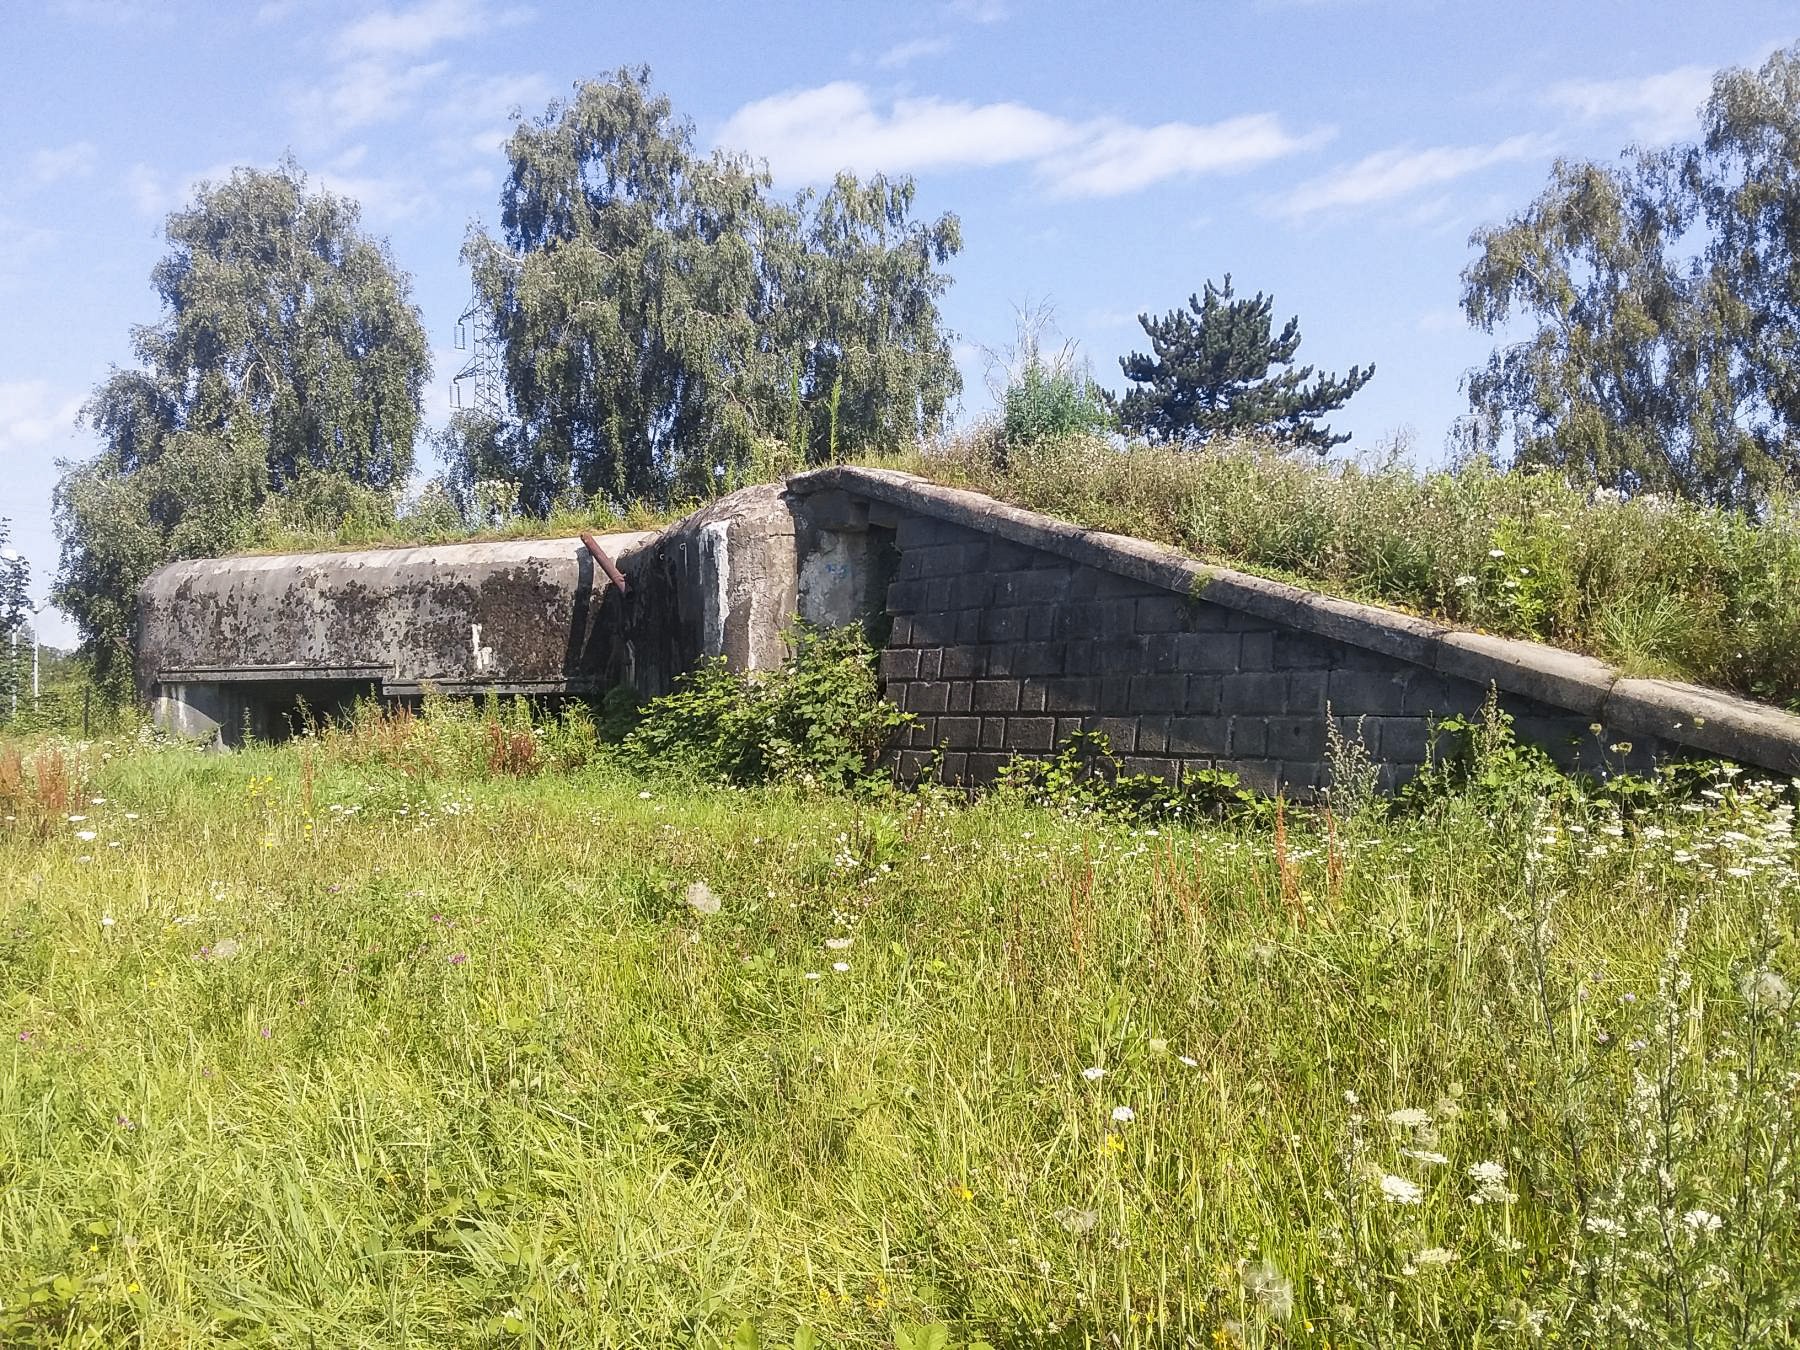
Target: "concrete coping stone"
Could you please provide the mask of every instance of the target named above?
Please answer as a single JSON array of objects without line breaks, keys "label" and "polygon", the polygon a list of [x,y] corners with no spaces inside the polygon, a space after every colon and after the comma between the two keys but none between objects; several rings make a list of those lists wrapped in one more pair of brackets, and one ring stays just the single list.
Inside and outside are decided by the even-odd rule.
[{"label": "concrete coping stone", "polygon": [[[337,550],[281,554],[249,554],[182,560],[165,565],[150,577],[160,588],[190,577],[215,577],[313,569],[322,573],[353,572],[368,569],[505,565],[581,556],[585,550],[579,538],[505,540],[353,550]],[[630,531],[596,535],[596,539],[615,560],[634,553],[662,537],[660,531]]]},{"label": "concrete coping stone", "polygon": [[803,497],[838,491],[909,510],[1316,635],[1586,715],[1616,731],[1648,736],[1790,776],[1800,776],[1800,716],[1719,690],[1661,680],[1629,678],[1604,661],[1545,644],[1461,630],[1382,607],[1320,594],[1300,587],[1196,561],[1174,548],[1063,522],[966,489],[947,487],[910,473],[854,466],[834,466],[796,474],[786,482],[788,492]]}]

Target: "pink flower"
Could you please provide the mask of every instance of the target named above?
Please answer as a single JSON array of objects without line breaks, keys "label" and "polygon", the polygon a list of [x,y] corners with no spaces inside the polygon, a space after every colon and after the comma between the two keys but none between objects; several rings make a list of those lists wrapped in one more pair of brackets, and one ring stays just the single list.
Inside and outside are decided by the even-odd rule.
[{"label": "pink flower", "polygon": [[466,963],[468,956],[464,953],[457,953],[448,958],[451,965],[460,965]]}]

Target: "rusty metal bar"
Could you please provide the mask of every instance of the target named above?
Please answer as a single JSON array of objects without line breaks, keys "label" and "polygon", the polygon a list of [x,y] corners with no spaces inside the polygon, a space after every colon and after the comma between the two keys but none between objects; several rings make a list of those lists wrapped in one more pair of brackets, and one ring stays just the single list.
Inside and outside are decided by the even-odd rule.
[{"label": "rusty metal bar", "polygon": [[612,584],[616,586],[621,594],[629,593],[630,588],[625,578],[598,543],[592,534],[583,531],[579,537],[595,559]]}]

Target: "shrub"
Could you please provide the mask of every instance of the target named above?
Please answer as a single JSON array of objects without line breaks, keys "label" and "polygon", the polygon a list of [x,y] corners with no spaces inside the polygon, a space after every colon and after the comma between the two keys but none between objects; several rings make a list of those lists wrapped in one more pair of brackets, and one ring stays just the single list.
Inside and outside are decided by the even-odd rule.
[{"label": "shrub", "polygon": [[644,705],[641,720],[624,742],[628,755],[646,764],[672,767],[707,780],[737,784],[796,782],[837,787],[869,787],[886,779],[875,766],[897,730],[913,720],[880,698],[871,648],[860,627],[850,626],[825,632],[800,626],[791,632],[792,655],[779,670],[738,675],[720,657],[679,678],[675,690]]},{"label": "shrub", "polygon": [[1114,417],[1100,388],[1082,375],[1033,360],[1005,390],[1002,417],[1003,444],[1009,449],[1072,435],[1100,433],[1112,429]]}]

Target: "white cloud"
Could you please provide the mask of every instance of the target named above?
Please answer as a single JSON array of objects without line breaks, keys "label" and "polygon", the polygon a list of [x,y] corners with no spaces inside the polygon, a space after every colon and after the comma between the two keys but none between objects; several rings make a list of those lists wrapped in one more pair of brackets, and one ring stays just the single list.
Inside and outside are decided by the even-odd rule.
[{"label": "white cloud", "polygon": [[225,182],[240,165],[221,161],[203,171],[191,174],[165,173],[141,162],[133,165],[126,173],[123,182],[124,191],[136,211],[143,215],[158,218],[189,204],[202,183],[217,184]]},{"label": "white cloud", "polygon": [[900,172],[936,168],[998,164],[1041,157],[1068,144],[1071,130],[1063,120],[1014,103],[974,105],[927,98],[898,100],[889,114],[878,112],[861,85],[843,81],[754,101],[735,111],[718,134],[719,143],[769,159],[772,172],[787,181],[811,181],[830,177],[843,168]]},{"label": "white cloud", "polygon": [[1612,80],[1570,80],[1554,86],[1544,93],[1547,101],[1586,121],[1614,121],[1624,123],[1633,137],[1644,144],[1661,144],[1697,133],[1697,113],[1709,97],[1714,70],[1708,66],[1690,65],[1647,76]]},{"label": "white cloud", "polygon": [[524,16],[518,10],[495,14],[478,0],[426,0],[406,8],[377,10],[348,25],[338,34],[333,48],[341,58],[373,57],[385,58],[418,56],[441,44],[481,33],[498,24],[516,21]]},{"label": "white cloud", "polygon": [[311,136],[321,137],[399,118],[413,110],[422,95],[444,76],[448,64],[438,62],[401,66],[373,60],[357,60],[338,69],[324,85],[308,88],[294,100],[294,108]]},{"label": "white cloud", "polygon": [[1208,125],[1172,122],[1146,128],[1118,122],[1096,123],[1071,151],[1051,156],[1041,167],[1061,196],[1113,196],[1140,190],[1164,179],[1246,169],[1320,144],[1325,132],[1299,138],[1285,131],[1274,114],[1255,114]]},{"label": "white cloud", "polygon": [[28,174],[35,183],[45,186],[71,177],[84,177],[91,173],[97,160],[97,150],[92,142],[78,141],[65,146],[44,148],[34,152],[28,159]]},{"label": "white cloud", "polygon": [[859,172],[907,172],[1030,163],[1054,192],[1074,196],[1107,196],[1134,191],[1171,177],[1245,168],[1302,149],[1318,138],[1290,136],[1273,115],[1260,114],[1202,126],[1180,122],[1141,128],[1113,118],[1076,122],[1016,103],[973,104],[928,97],[896,99],[886,112],[876,107],[863,85],[841,81],[758,100],[739,108],[718,131],[717,142],[768,160],[773,175],[786,182],[819,182],[846,168]]},{"label": "white cloud", "polygon": [[1454,305],[1425,311],[1418,316],[1415,322],[1415,326],[1419,332],[1436,335],[1460,332],[1466,327],[1466,319],[1461,309]]},{"label": "white cloud", "polygon": [[1435,185],[1447,183],[1498,163],[1532,158],[1548,153],[1552,146],[1547,137],[1520,134],[1490,146],[1443,146],[1416,150],[1401,148],[1383,150],[1299,185],[1280,206],[1281,214],[1297,217],[1333,210],[1355,209],[1396,199]]},{"label": "white cloud", "polygon": [[40,378],[20,381],[0,381],[0,454],[9,460],[30,451],[48,452],[55,440],[71,436],[75,429],[75,417],[83,400],[81,395],[70,395],[53,389],[47,381]]},{"label": "white cloud", "polygon": [[876,57],[875,66],[886,69],[900,68],[916,60],[945,53],[952,45],[946,37],[919,38],[897,44]]}]

